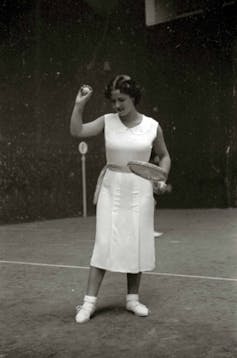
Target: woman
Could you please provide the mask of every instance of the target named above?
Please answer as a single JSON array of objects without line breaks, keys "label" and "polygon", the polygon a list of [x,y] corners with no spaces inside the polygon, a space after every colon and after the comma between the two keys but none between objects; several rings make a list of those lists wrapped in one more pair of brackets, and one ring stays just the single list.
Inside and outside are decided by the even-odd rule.
[{"label": "woman", "polygon": [[[103,177],[98,197],[96,213],[96,235],[94,248],[90,264],[90,269],[87,289],[83,305],[77,308],[76,322],[81,323],[88,321],[95,310],[98,292],[106,270],[127,273],[127,286],[126,309],[138,316],[147,316],[149,312],[147,307],[139,302],[138,294],[142,272],[153,270],[155,266],[155,256],[153,224],[154,218],[154,204],[152,183],[130,172],[127,166],[128,161],[133,160],[149,161],[152,148],[159,157],[159,164],[168,175],[171,163],[170,158],[164,139],[161,128],[157,121],[138,112],[137,108],[141,95],[140,88],[130,76],[124,75],[117,75],[108,85],[104,95],[111,101],[114,112],[101,116],[89,123],[83,124],[82,120],[84,108],[92,94],[92,89],[88,86],[84,86],[79,90],[71,117],[70,130],[72,135],[78,137],[88,137],[97,135],[104,130],[107,162],[107,167]],[[159,191],[165,190],[166,183],[162,181],[159,185]]]}]

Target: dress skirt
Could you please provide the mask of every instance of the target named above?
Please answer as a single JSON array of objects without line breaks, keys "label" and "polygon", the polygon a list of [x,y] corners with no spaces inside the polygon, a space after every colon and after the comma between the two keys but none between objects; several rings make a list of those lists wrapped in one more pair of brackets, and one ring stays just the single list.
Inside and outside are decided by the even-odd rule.
[{"label": "dress skirt", "polygon": [[96,221],[96,234],[94,248],[90,264],[95,267],[104,269],[110,271],[132,273],[154,270],[155,264],[154,221],[154,203],[152,183],[130,172],[124,172],[107,169],[104,176],[98,199]]}]

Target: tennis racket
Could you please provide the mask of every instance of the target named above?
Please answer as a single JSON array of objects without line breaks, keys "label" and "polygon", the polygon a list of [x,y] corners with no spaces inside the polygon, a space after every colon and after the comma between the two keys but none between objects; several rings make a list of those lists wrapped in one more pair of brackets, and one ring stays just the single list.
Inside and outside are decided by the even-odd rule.
[{"label": "tennis racket", "polygon": [[[158,185],[156,185],[157,182],[166,180],[167,176],[166,172],[160,167],[156,165],[147,162],[139,161],[129,161],[127,165],[130,170],[135,174],[141,177],[149,180],[153,182],[153,191],[159,193]],[[172,186],[170,184],[166,184],[166,186],[164,192],[168,192],[169,194],[172,190]]]},{"label": "tennis racket", "polygon": [[147,162],[139,161],[129,161],[127,165],[130,170],[135,174],[149,180],[154,181],[165,181],[167,176],[164,170],[160,167],[156,165]]}]

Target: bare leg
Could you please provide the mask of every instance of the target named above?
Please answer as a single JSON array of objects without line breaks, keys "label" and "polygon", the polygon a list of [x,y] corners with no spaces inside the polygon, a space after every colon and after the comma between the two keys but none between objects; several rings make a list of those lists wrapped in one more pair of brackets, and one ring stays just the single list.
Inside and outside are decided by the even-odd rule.
[{"label": "bare leg", "polygon": [[91,266],[90,269],[88,281],[86,294],[84,297],[84,302],[82,306],[77,306],[76,322],[81,323],[87,322],[95,311],[96,307],[97,296],[105,273],[105,270],[94,267]]},{"label": "bare leg", "polygon": [[134,274],[128,273],[127,276],[127,291],[128,293],[126,297],[126,306],[127,310],[131,311],[136,315],[142,317],[148,316],[149,312],[148,308],[144,305],[139,302],[139,297],[138,293],[140,285],[141,275],[141,271],[140,273]]},{"label": "bare leg", "polygon": [[141,272],[136,274],[128,273],[127,276],[127,290],[128,294],[138,294],[139,289],[140,285],[141,276]]},{"label": "bare leg", "polygon": [[104,278],[105,270],[96,267],[92,267],[91,265],[90,269],[88,281],[86,294],[89,296],[97,296],[103,279]]}]

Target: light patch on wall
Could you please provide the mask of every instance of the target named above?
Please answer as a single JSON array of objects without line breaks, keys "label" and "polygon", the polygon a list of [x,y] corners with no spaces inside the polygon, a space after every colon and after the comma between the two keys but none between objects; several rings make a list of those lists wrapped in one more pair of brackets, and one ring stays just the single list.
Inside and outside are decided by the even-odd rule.
[{"label": "light patch on wall", "polygon": [[[151,26],[171,21],[177,19],[181,18],[200,14],[206,11],[211,11],[218,7],[219,2],[215,2],[211,5],[208,5],[208,2],[205,0],[170,0],[145,0],[145,22],[147,26]],[[222,5],[223,7],[236,4],[234,0],[225,0]]]}]

